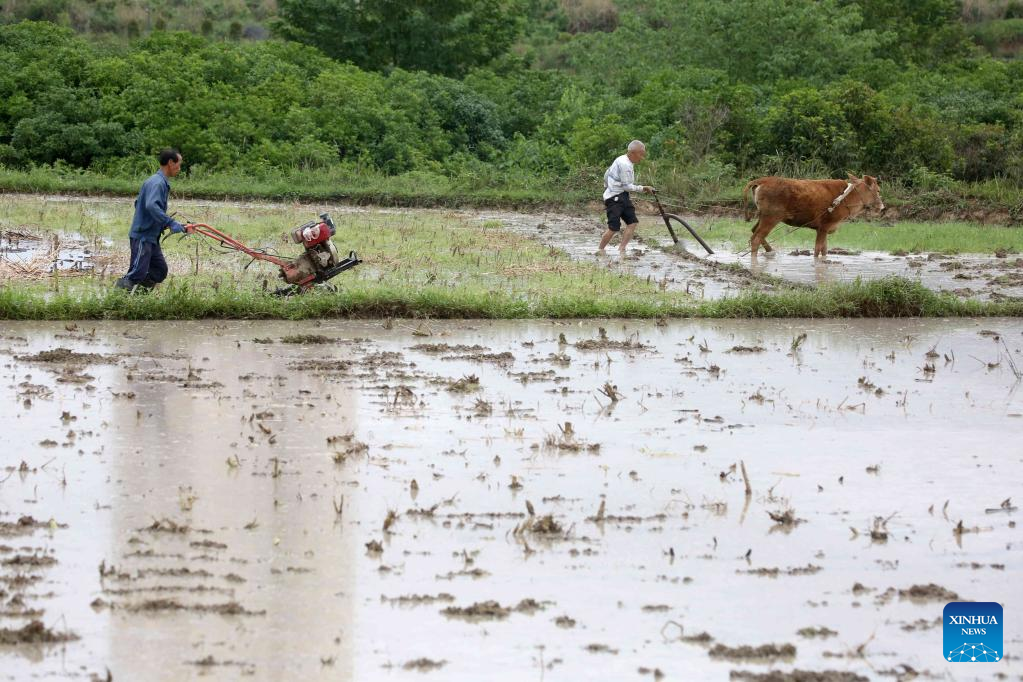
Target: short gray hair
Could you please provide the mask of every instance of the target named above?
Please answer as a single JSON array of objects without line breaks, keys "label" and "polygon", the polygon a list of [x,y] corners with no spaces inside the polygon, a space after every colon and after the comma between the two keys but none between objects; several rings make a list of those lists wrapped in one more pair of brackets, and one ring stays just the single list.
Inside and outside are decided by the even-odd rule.
[{"label": "short gray hair", "polygon": [[646,148],[645,144],[639,140],[633,140],[628,144],[627,151],[632,151],[645,150]]}]

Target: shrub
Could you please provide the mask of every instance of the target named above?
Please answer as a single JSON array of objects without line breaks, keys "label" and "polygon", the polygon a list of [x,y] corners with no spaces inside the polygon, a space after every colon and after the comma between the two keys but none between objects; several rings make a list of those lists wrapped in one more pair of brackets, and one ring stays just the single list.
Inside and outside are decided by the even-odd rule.
[{"label": "shrub", "polygon": [[845,117],[841,107],[817,90],[808,88],[795,90],[784,96],[768,110],[765,120],[765,136],[761,148],[766,152],[779,152],[788,155],[821,159],[833,170],[839,170],[857,165],[854,131]]},{"label": "shrub", "polygon": [[560,6],[566,17],[567,23],[567,30],[571,33],[589,32],[593,31],[612,32],[618,25],[618,11],[613,0],[560,0]]}]

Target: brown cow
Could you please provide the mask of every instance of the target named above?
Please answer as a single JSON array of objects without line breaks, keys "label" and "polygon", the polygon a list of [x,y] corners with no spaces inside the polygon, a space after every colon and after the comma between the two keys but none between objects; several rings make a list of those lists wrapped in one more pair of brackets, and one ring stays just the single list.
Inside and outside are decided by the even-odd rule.
[{"label": "brown cow", "polygon": [[840,180],[805,180],[776,177],[763,177],[749,182],[744,189],[743,202],[746,209],[746,220],[750,219],[748,208],[748,194],[751,189],[758,219],[752,230],[750,244],[752,255],[756,256],[761,243],[767,252],[773,251],[765,239],[780,221],[794,227],[808,227],[817,230],[814,257],[825,257],[827,253],[827,236],[835,232],[843,220],[856,217],[866,209],[878,207],[881,212],[885,210],[876,178],[868,175],[860,179],[850,173],[848,182]]}]

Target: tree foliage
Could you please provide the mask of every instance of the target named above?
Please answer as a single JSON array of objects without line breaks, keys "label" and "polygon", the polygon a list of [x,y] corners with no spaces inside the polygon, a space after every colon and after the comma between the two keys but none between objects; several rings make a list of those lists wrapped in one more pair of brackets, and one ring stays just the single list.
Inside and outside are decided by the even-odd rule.
[{"label": "tree foliage", "polygon": [[151,166],[151,152],[167,144],[182,148],[189,173],[241,169],[248,173],[341,166],[389,173],[445,174],[455,178],[571,178],[598,171],[634,137],[649,141],[652,161],[678,175],[709,177],[770,172],[804,161],[841,177],[847,169],[936,186],[947,180],[1023,179],[1023,60],[1000,60],[965,45],[956,0],[687,0],[618,0],[614,22],[598,21],[591,32],[580,8],[607,13],[607,2],[560,4],[554,0],[415,0],[282,0],[280,33],[296,40],[216,41],[191,33],[154,32],[129,42],[93,41],[46,21],[0,25],[0,163],[21,167],[57,163],[117,174],[137,174]]},{"label": "tree foliage", "polygon": [[275,29],[280,36],[313,46],[335,59],[351,62],[364,69],[377,71],[397,68],[453,75],[463,74],[471,67],[484,64],[505,53],[522,29],[521,4],[516,0],[279,0],[280,19]]}]

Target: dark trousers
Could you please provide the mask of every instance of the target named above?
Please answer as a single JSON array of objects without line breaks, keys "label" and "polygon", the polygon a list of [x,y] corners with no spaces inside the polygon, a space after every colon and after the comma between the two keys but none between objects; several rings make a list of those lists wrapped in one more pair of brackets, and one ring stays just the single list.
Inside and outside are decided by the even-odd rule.
[{"label": "dark trousers", "polygon": [[168,266],[164,257],[159,243],[132,238],[130,241],[131,257],[129,271],[124,278],[135,284],[139,284],[147,280],[155,284],[165,280],[168,273]]}]

